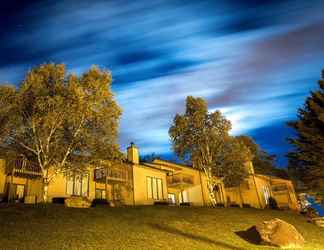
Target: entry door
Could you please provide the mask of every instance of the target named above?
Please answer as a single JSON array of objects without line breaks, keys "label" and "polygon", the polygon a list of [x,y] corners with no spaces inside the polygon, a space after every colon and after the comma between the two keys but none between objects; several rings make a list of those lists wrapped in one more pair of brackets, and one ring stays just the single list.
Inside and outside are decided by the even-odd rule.
[{"label": "entry door", "polygon": [[171,204],[176,204],[176,198],[175,194],[172,193],[168,193],[168,199]]},{"label": "entry door", "polygon": [[24,185],[17,185],[16,188],[16,195],[17,199],[21,199],[24,198]]}]

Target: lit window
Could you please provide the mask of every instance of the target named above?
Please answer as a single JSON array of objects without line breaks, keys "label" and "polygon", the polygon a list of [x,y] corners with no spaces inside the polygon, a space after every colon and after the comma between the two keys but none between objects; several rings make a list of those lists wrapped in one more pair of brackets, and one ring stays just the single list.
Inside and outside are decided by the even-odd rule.
[{"label": "lit window", "polygon": [[162,179],[153,177],[147,177],[147,193],[148,199],[160,200],[163,199],[163,184]]},{"label": "lit window", "polygon": [[67,175],[66,180],[67,185],[66,188],[66,192],[68,195],[83,196],[88,196],[89,182],[89,178],[88,174],[72,174],[74,173]]}]

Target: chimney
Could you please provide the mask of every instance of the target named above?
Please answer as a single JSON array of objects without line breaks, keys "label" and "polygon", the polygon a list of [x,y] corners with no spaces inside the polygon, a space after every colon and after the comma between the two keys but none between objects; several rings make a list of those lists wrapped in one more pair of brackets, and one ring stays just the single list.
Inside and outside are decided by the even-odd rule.
[{"label": "chimney", "polygon": [[139,153],[137,148],[133,142],[132,141],[130,145],[127,149],[127,160],[132,163],[135,164],[139,164]]}]

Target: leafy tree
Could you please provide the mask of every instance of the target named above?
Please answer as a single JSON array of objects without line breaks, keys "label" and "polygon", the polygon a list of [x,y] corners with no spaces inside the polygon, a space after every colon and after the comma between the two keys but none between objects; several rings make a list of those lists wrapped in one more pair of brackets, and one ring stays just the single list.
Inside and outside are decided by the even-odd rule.
[{"label": "leafy tree", "polygon": [[310,96],[307,98],[303,108],[298,109],[298,120],[294,121],[288,122],[289,126],[296,130],[296,136],[292,138],[288,138],[288,141],[295,147],[294,151],[290,152],[288,156],[290,160],[290,165],[291,169],[295,167],[295,172],[302,176],[303,181],[311,188],[317,189],[324,181],[324,163],[323,159],[324,153],[324,69],[322,72],[322,78],[318,81],[319,89],[315,91],[311,92]]},{"label": "leafy tree", "polygon": [[222,149],[217,153],[216,164],[214,168],[213,168],[215,176],[223,177],[223,181],[226,187],[239,187],[241,182],[247,177],[248,173],[247,168],[248,168],[247,164],[250,162],[253,157],[251,152],[246,145],[236,138],[231,136],[224,144]]},{"label": "leafy tree", "polygon": [[[210,198],[213,205],[216,205],[216,199],[214,194],[215,182],[214,176],[222,176],[226,182],[230,183],[235,180],[239,181],[243,178],[237,178],[245,175],[243,168],[245,162],[241,161],[244,152],[249,152],[247,148],[229,135],[231,127],[231,123],[222,115],[220,111],[208,112],[207,104],[205,100],[201,98],[196,98],[188,96],[186,102],[186,110],[184,114],[177,114],[174,119],[169,131],[173,147],[173,149],[180,159],[187,161],[192,161],[193,167],[204,171],[207,178],[207,182]],[[243,148],[247,149],[244,151],[239,150]]]},{"label": "leafy tree", "polygon": [[117,142],[119,119],[121,115],[121,110],[115,101],[110,87],[111,83],[111,76],[109,72],[93,67],[79,77],[73,74],[67,74],[63,64],[45,64],[31,70],[17,89],[11,86],[0,86],[0,148],[13,157],[22,155],[27,159],[38,164],[41,170],[43,178],[43,201],[47,201],[48,184],[52,181],[58,173],[70,171],[83,171],[88,164],[98,159],[112,159],[122,157]]},{"label": "leafy tree", "polygon": [[242,136],[237,136],[237,139],[244,143],[250,150],[253,155],[253,159],[252,161],[254,169],[257,174],[271,175],[283,178],[288,178],[288,174],[286,169],[282,169],[277,167],[275,163],[275,159],[276,159],[275,155],[271,155],[260,147],[251,137],[244,135],[240,135]]}]

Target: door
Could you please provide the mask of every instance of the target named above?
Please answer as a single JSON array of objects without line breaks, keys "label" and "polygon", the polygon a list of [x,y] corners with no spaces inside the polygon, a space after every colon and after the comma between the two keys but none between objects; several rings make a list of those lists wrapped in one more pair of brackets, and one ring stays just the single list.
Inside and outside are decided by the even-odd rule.
[{"label": "door", "polygon": [[175,194],[171,193],[168,193],[168,197],[169,203],[174,204],[176,204],[176,198]]},{"label": "door", "polygon": [[24,185],[16,185],[16,198],[19,199],[19,200],[24,198],[24,192],[25,188]]}]

